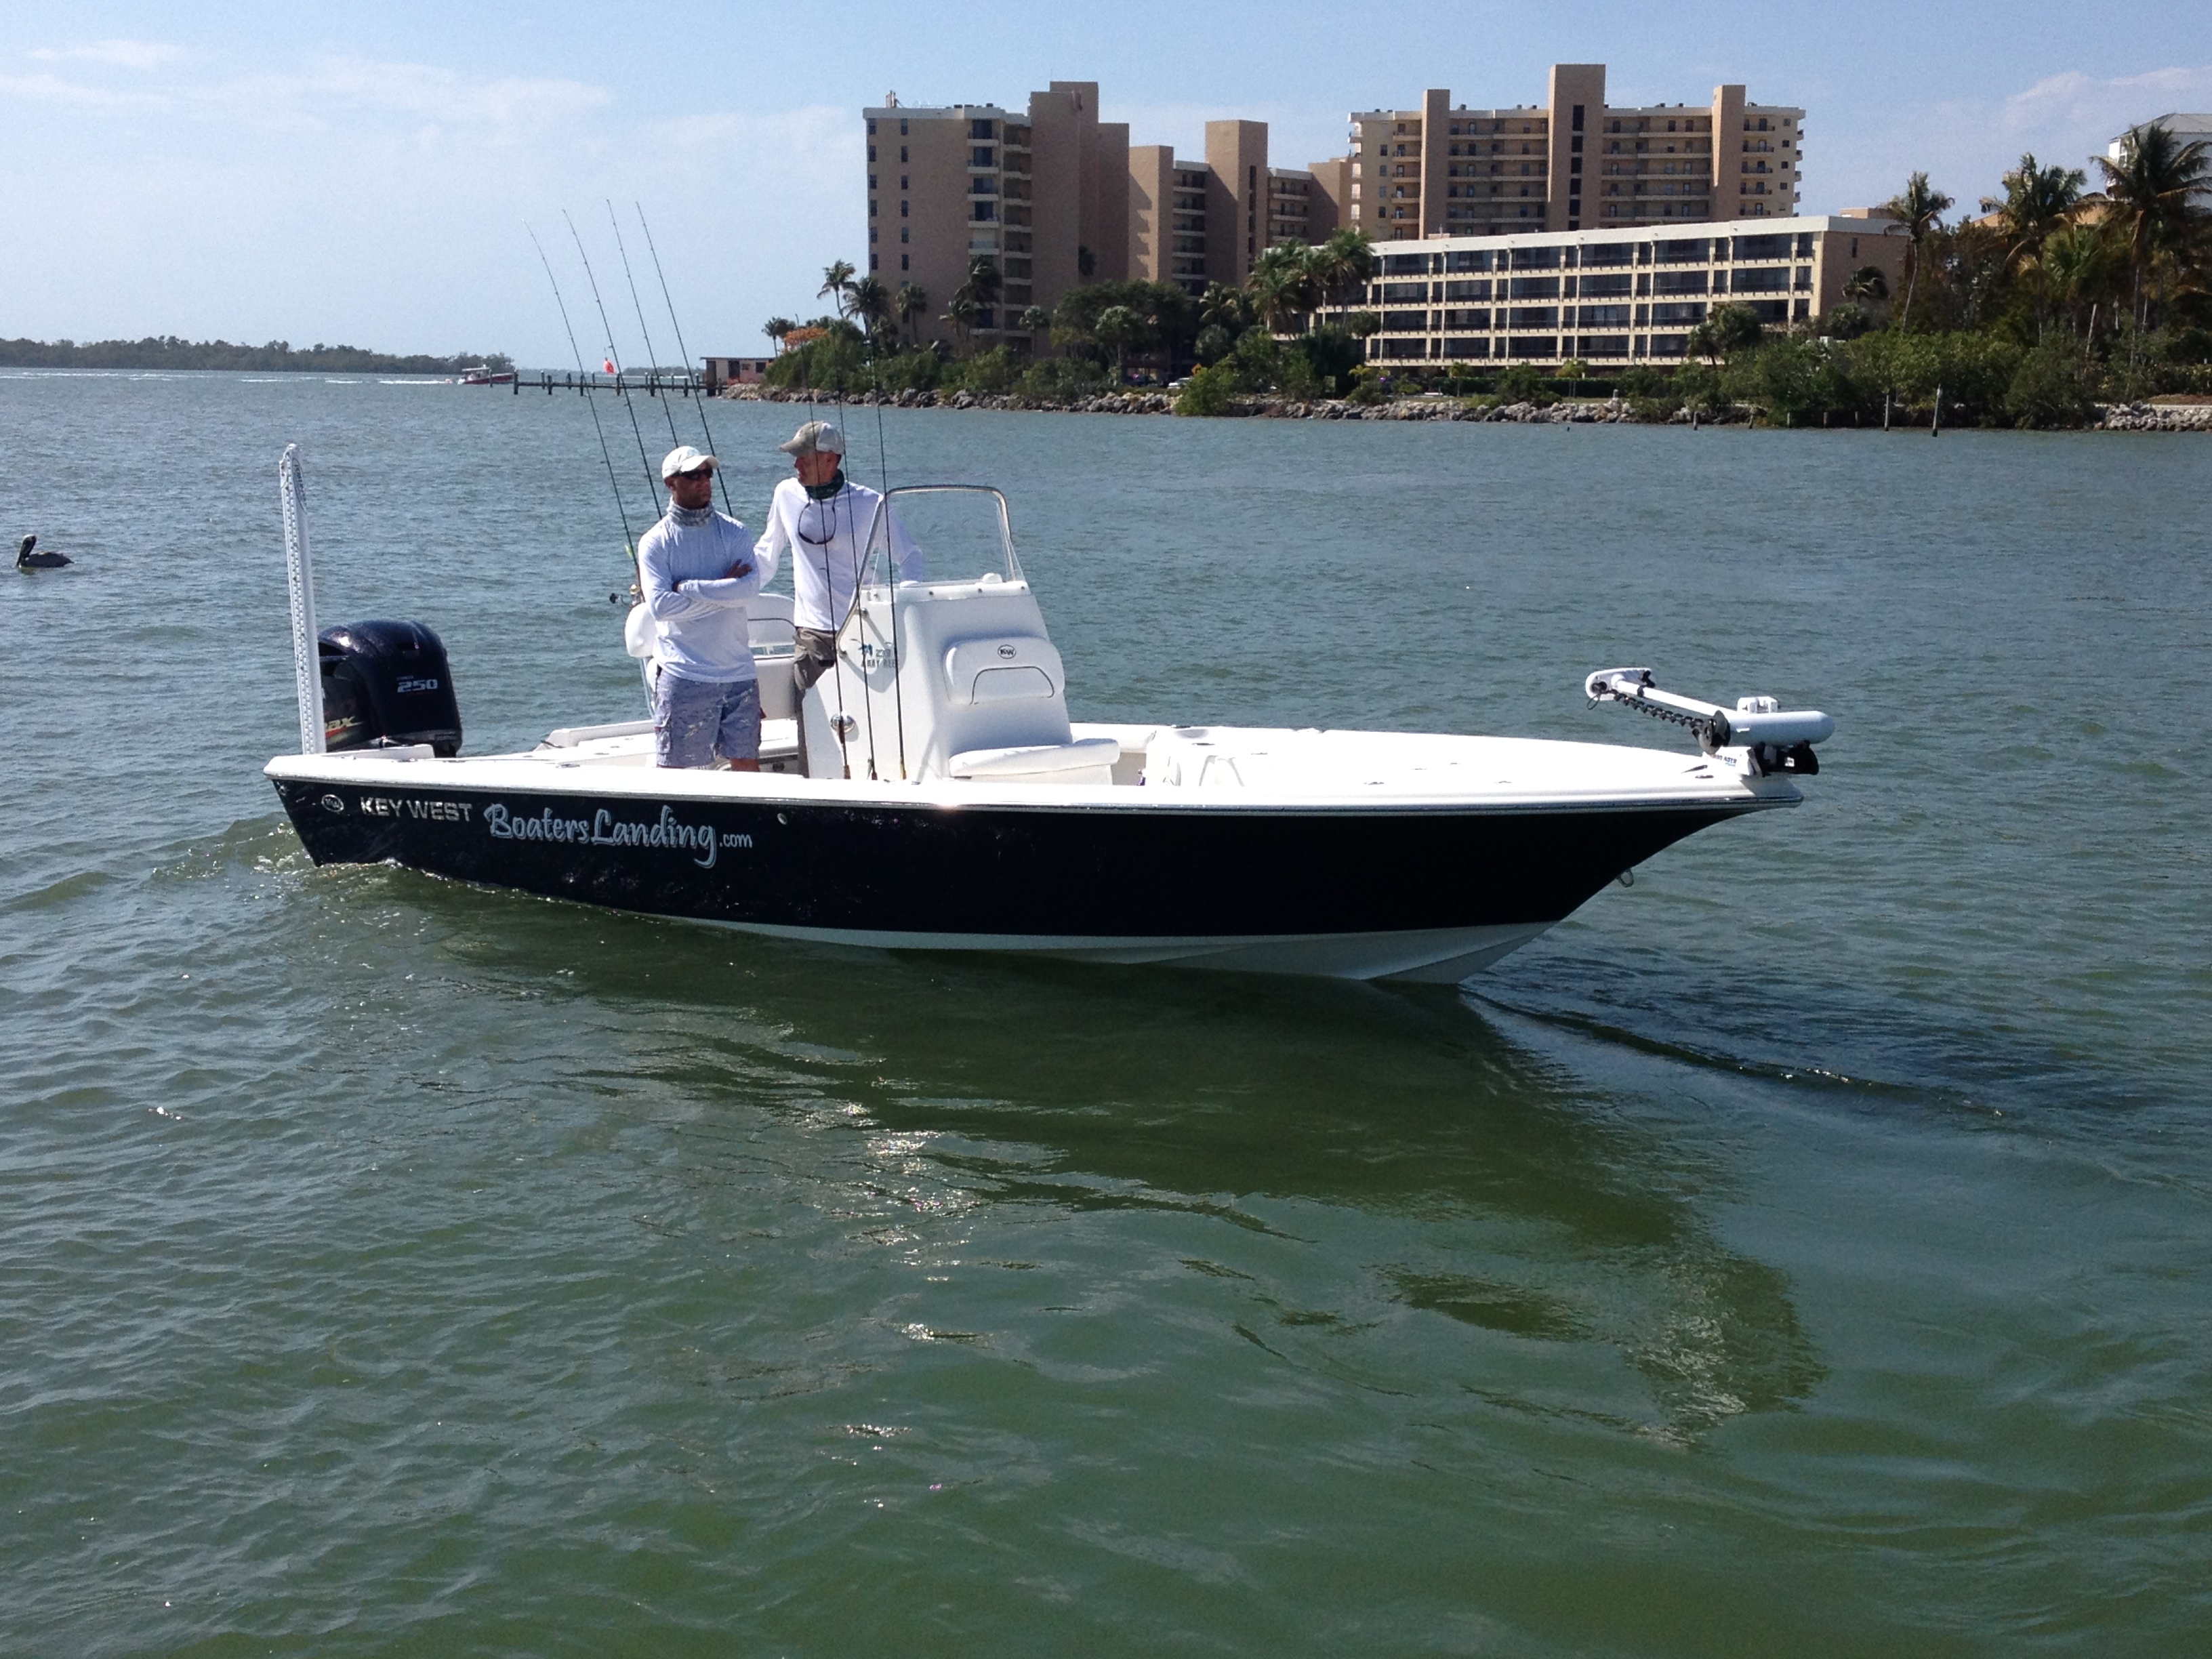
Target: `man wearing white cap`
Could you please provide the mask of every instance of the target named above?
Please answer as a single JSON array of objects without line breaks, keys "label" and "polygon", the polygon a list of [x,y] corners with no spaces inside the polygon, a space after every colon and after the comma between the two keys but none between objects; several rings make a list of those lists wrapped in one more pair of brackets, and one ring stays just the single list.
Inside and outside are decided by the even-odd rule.
[{"label": "man wearing white cap", "polygon": [[[860,575],[866,570],[866,541],[881,496],[875,491],[847,480],[842,470],[846,441],[840,429],[830,422],[809,421],[778,448],[793,457],[795,477],[779,483],[772,496],[766,530],[753,550],[767,580],[787,549],[793,552],[796,689],[801,696],[835,661],[835,636],[852,607]],[[889,517],[888,540],[899,580],[919,580],[923,576],[921,553],[896,517]]]},{"label": "man wearing white cap", "polygon": [[761,714],[754,660],[750,647],[747,601],[762,586],[763,574],[747,557],[745,526],[712,507],[715,459],[686,445],[668,453],[660,470],[671,498],[667,512],[640,540],[637,550],[641,586],[655,627],[653,691],[657,764],[665,768],[708,768],[723,757],[737,770],[757,771]]}]

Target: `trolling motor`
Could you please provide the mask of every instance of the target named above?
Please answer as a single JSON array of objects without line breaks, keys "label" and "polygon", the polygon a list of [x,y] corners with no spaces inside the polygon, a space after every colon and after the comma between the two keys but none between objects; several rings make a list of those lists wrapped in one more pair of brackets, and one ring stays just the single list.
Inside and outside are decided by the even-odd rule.
[{"label": "trolling motor", "polygon": [[1833,734],[1834,720],[1817,710],[1783,710],[1772,696],[1741,697],[1733,710],[1661,690],[1649,667],[1624,667],[1595,672],[1587,677],[1584,688],[1592,708],[1602,702],[1618,702],[1657,719],[1691,730],[1706,754],[1726,758],[1723,751],[1741,750],[1745,767],[1754,777],[1778,772],[1816,775],[1820,766],[1813,746]]}]

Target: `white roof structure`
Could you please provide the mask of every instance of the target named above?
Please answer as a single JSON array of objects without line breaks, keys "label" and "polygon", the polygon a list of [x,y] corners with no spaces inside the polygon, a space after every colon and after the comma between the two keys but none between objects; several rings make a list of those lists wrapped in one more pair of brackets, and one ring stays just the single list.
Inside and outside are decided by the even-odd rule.
[{"label": "white roof structure", "polygon": [[[2212,112],[2174,112],[2158,116],[2133,126],[2111,142],[2106,153],[2110,160],[2118,161],[2126,139],[2150,127],[2165,125],[2182,145],[2203,141],[2212,146]],[[2212,209],[2212,187],[2193,193],[2199,206]]]}]

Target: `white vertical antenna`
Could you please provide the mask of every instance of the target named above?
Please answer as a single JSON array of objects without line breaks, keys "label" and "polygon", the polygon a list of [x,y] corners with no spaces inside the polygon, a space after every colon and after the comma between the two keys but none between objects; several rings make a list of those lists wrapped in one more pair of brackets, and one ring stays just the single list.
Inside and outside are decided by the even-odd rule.
[{"label": "white vertical antenna", "polygon": [[304,477],[297,444],[286,447],[280,465],[280,491],[283,507],[298,707],[301,753],[319,755],[325,750],[319,641],[315,620],[313,587],[305,508]]}]

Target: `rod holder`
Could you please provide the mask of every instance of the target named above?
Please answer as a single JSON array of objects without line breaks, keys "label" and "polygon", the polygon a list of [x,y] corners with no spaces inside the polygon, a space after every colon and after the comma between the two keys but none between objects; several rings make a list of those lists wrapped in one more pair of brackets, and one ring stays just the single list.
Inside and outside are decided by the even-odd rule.
[{"label": "rod holder", "polygon": [[280,495],[283,507],[301,752],[312,755],[326,751],[318,632],[315,621],[313,584],[306,514],[303,468],[297,444],[286,447],[279,467]]}]

